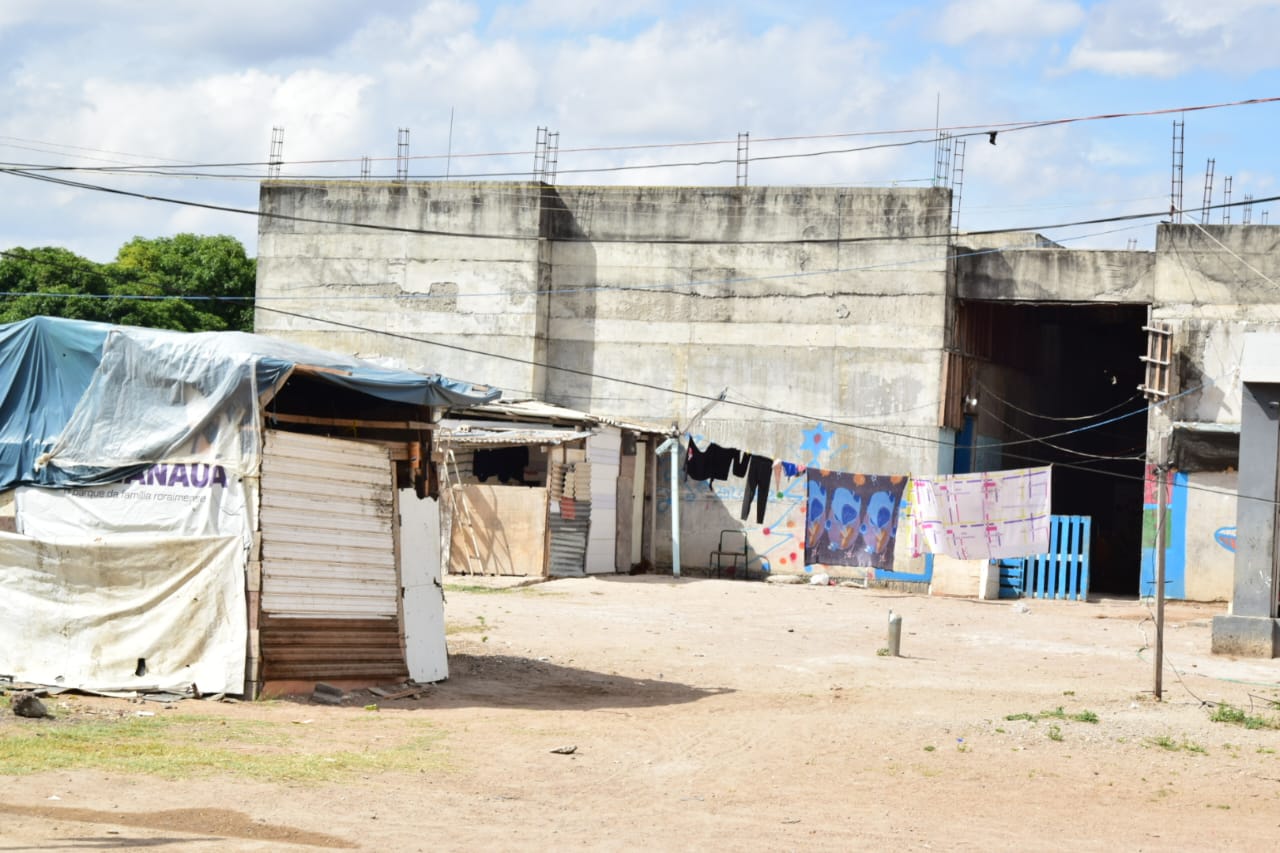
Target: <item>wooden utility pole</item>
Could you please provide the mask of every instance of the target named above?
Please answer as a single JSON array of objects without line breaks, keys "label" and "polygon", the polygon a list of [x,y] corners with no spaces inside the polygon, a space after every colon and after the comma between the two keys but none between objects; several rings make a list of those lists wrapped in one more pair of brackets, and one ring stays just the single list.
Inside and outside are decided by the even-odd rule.
[{"label": "wooden utility pole", "polygon": [[1165,438],[1162,436],[1159,443],[1159,456],[1155,470],[1157,484],[1157,513],[1155,537],[1155,633],[1154,656],[1154,696],[1157,701],[1162,701],[1163,642],[1164,624],[1166,549],[1166,480],[1170,473],[1166,460]]}]

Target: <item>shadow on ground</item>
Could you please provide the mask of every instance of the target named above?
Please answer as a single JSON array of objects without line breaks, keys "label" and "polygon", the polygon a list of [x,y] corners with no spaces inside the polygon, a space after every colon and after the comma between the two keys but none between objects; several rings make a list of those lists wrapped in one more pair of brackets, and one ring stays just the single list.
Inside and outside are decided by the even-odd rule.
[{"label": "shadow on ground", "polygon": [[578,710],[678,705],[732,692],[730,688],[703,688],[661,679],[643,679],[602,673],[519,656],[455,653],[450,655],[450,679],[434,686],[422,702],[437,707],[505,707]]}]

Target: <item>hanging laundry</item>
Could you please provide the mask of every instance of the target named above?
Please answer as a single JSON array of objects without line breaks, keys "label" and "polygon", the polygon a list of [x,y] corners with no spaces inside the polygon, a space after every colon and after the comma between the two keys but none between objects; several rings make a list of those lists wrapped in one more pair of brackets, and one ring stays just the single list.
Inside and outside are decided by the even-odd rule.
[{"label": "hanging laundry", "polygon": [[809,565],[818,564],[881,568],[892,568],[899,505],[908,480],[907,476],[867,475],[824,470],[810,467],[807,471],[805,561]]},{"label": "hanging laundry", "polygon": [[725,448],[712,442],[705,451],[698,449],[695,442],[690,439],[686,453],[686,461],[685,470],[687,478],[699,481],[709,481],[709,487],[714,489],[714,480],[727,480],[732,470],[741,463],[740,457],[746,457],[735,448]]},{"label": "hanging laundry", "polygon": [[699,449],[694,441],[690,439],[687,446],[684,470],[685,478],[701,481],[707,479],[707,462],[705,453]]},{"label": "hanging laundry", "polygon": [[799,474],[805,473],[806,469],[805,466],[796,463],[785,461],[779,463],[782,469],[783,474],[789,478],[793,478]]},{"label": "hanging laundry", "polygon": [[739,464],[739,459],[741,452],[733,448],[725,448],[713,443],[706,450],[707,466],[710,480],[727,480],[731,473]]},{"label": "hanging laundry", "polygon": [[[759,455],[749,455],[743,462],[746,475],[746,484],[740,519],[747,520],[753,497],[756,503],[756,524],[763,524],[773,470],[774,462],[771,458]],[[735,466],[735,474],[739,471]]]},{"label": "hanging laundry", "polygon": [[917,556],[927,552],[963,559],[990,559],[1031,556],[1048,552],[1051,508],[1051,467],[1042,467],[949,476],[913,477],[913,500],[911,508],[913,554]]}]

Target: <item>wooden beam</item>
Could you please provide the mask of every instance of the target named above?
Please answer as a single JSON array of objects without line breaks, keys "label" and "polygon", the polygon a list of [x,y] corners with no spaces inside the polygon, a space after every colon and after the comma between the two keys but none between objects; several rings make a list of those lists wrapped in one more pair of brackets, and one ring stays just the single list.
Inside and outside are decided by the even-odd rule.
[{"label": "wooden beam", "polygon": [[412,420],[396,421],[386,421],[355,418],[331,418],[282,413],[266,413],[267,421],[274,421],[309,425],[392,430],[434,430],[437,426],[429,422]]}]

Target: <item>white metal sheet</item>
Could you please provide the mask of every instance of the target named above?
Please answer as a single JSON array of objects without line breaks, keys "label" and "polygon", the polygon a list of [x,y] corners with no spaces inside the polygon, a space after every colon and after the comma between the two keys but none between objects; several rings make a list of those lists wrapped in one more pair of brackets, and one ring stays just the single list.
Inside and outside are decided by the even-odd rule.
[{"label": "white metal sheet", "polygon": [[267,431],[262,472],[262,609],[269,615],[344,619],[397,616],[399,581],[395,560],[393,474],[388,449],[378,445],[279,431]]},{"label": "white metal sheet", "polygon": [[585,565],[587,574],[613,573],[617,571],[616,558],[617,490],[621,448],[621,431],[609,426],[587,440],[587,452],[591,467],[591,512]]},{"label": "white metal sheet", "polygon": [[443,597],[439,502],[434,499],[419,499],[412,488],[399,491],[402,582],[404,588],[405,654],[410,677],[421,684],[439,681],[448,677]]}]

